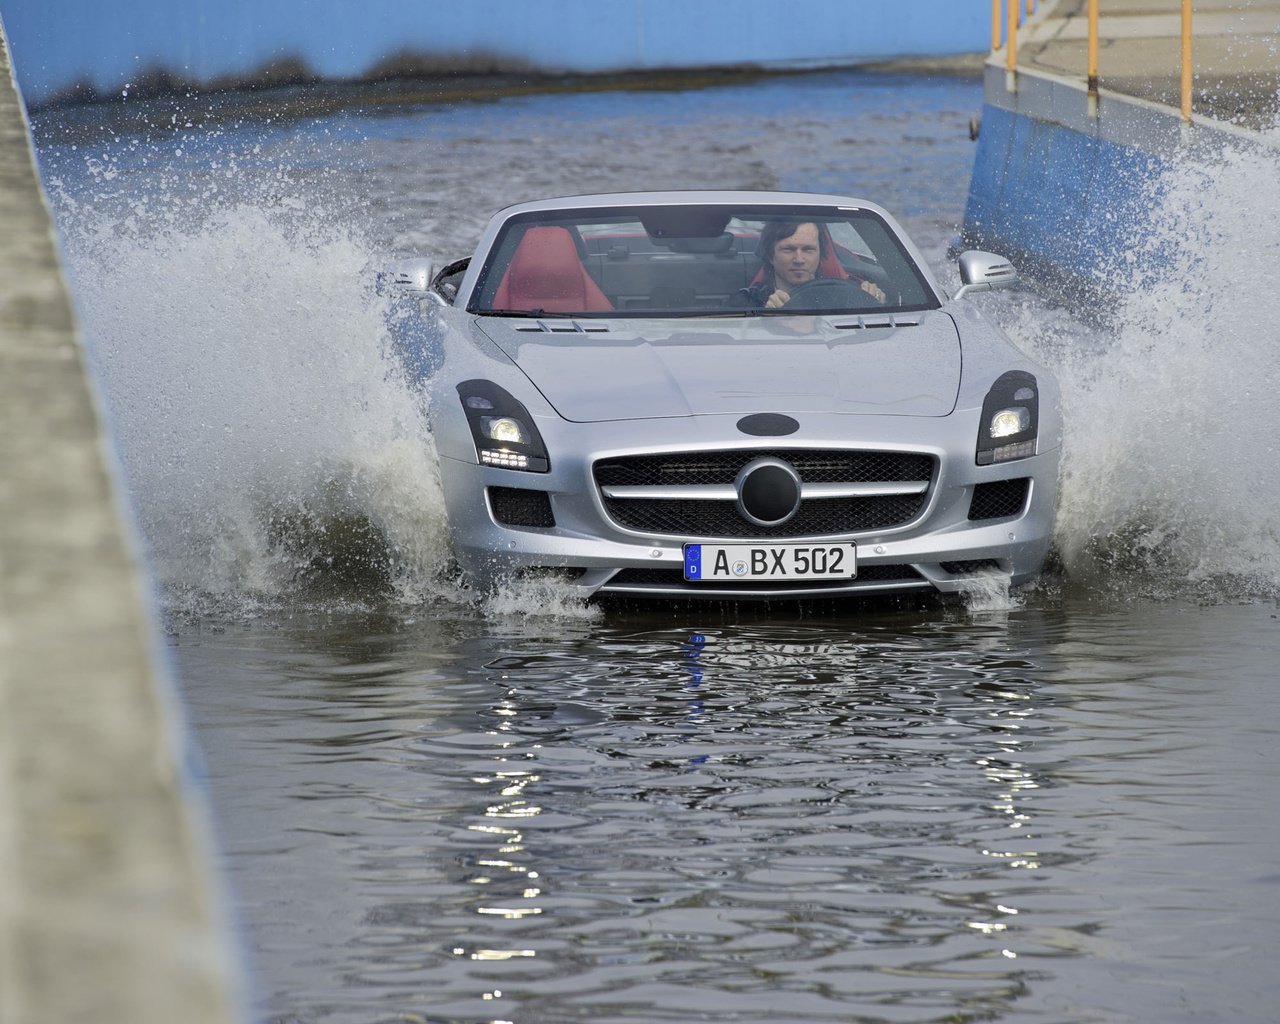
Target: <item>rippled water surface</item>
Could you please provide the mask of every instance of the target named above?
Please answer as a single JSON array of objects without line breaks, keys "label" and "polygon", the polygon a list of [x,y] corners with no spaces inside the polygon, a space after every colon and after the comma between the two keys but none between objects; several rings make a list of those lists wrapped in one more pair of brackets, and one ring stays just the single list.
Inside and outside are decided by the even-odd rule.
[{"label": "rippled water surface", "polygon": [[1273,789],[1280,762],[1274,671],[1280,636],[1275,609],[1258,605],[1098,607],[1051,604],[1004,613],[864,610],[815,618],[787,615],[629,614],[575,624],[352,616],[181,630],[173,648],[208,761],[221,833],[266,1012],[272,1021],[364,1021],[1259,1021],[1269,1020],[1278,989],[1271,967],[1280,910],[1280,834]]},{"label": "rippled water surface", "polygon": [[[130,494],[160,587],[168,648],[198,744],[259,1018],[272,1024],[655,1022],[1272,1022],[1280,991],[1272,963],[1280,932],[1280,694],[1277,398],[1280,292],[1267,284],[1280,234],[1280,179],[1274,154],[1238,153],[1165,182],[1156,240],[1173,254],[1170,280],[1142,289],[1113,281],[1125,299],[1103,327],[1026,292],[980,299],[1016,340],[1059,373],[1068,405],[1058,570],[1029,594],[973,593],[961,604],[591,607],[538,587],[475,596],[451,578],[431,440],[415,398],[384,356],[385,321],[370,276],[387,252],[415,250],[442,260],[465,254],[494,208],[541,195],[657,187],[781,187],[866,195],[897,213],[948,281],[945,248],[961,220],[973,153],[967,125],[982,103],[977,80],[840,73],[708,90],[537,97],[263,124],[148,114],[147,132],[37,118],[39,156]],[[1247,301],[1250,318],[1222,316]]]}]

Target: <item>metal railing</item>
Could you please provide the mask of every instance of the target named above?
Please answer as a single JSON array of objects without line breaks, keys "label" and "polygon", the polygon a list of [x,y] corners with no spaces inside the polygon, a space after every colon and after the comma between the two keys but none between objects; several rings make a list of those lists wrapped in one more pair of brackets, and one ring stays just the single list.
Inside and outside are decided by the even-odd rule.
[{"label": "metal railing", "polygon": [[[992,52],[1000,51],[1007,38],[1006,66],[1011,91],[1016,91],[1018,31],[1023,22],[1030,19],[1038,8],[1037,0],[1025,0],[1025,18],[1021,0],[992,0]],[[1190,123],[1192,112],[1192,85],[1193,71],[1192,48],[1192,0],[1181,0],[1180,91],[1180,111],[1184,122]],[[1099,0],[1088,0],[1088,33],[1086,78],[1089,114],[1096,116],[1098,108],[1099,68]]]}]

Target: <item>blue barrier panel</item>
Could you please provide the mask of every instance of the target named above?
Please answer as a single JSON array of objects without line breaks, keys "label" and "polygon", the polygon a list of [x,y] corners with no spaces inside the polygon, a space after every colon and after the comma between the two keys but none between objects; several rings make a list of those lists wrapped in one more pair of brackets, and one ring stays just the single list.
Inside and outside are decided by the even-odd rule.
[{"label": "blue barrier panel", "polygon": [[1058,275],[1104,287],[1117,283],[1116,270],[1122,267],[1125,282],[1140,284],[1160,272],[1164,257],[1143,231],[1160,201],[1165,161],[1140,150],[1070,129],[1058,123],[1018,114],[990,104],[983,108],[981,129],[965,216],[965,236],[975,243],[998,248],[1043,275]]}]

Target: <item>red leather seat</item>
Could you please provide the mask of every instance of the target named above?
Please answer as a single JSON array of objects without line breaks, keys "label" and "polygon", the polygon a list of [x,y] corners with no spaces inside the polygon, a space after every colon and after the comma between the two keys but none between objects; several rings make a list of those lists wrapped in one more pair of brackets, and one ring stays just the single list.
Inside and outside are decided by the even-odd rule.
[{"label": "red leather seat", "polygon": [[834,242],[819,266],[816,276],[822,278],[849,279],[852,275],[846,271],[836,255]]},{"label": "red leather seat", "polygon": [[561,313],[607,311],[615,308],[584,268],[574,240],[566,228],[555,226],[540,226],[527,229],[517,248],[494,296],[492,307],[497,310],[543,311]]}]

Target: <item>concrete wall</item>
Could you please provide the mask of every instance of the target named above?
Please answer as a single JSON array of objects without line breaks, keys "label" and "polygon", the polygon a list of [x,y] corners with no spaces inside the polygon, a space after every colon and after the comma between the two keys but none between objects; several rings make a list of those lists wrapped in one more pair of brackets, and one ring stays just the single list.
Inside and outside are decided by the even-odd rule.
[{"label": "concrete wall", "polygon": [[27,124],[14,85],[0,21],[0,1021],[10,1024],[92,1021],[96,1024],[223,1024],[242,1017],[200,803],[192,799],[181,728],[157,648],[147,580],[133,544],[57,253],[50,216],[36,173]]},{"label": "concrete wall", "polygon": [[790,65],[853,64],[902,56],[931,56],[984,51],[990,39],[989,7],[973,0],[911,0],[908,4],[815,0],[788,6],[769,0],[549,0],[304,0],[0,0],[23,96],[34,105],[84,79],[102,93],[114,94],[145,71],[162,67],[197,81],[251,73],[269,61],[296,56],[324,78],[354,78],[399,50],[451,57],[485,52],[534,67],[582,72],[755,63]]}]

